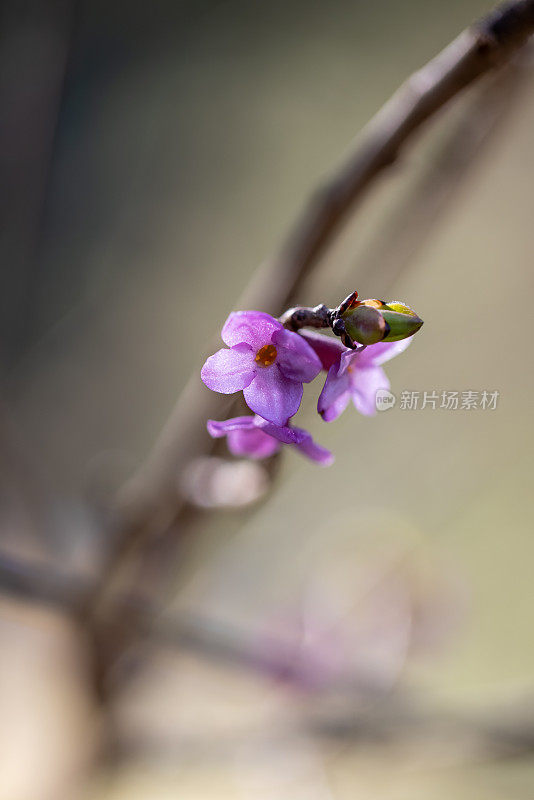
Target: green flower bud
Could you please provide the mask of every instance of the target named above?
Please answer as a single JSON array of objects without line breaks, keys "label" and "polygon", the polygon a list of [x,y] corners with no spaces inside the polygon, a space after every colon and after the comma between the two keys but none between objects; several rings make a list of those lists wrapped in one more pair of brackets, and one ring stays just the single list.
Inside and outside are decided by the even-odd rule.
[{"label": "green flower bud", "polygon": [[388,328],[384,319],[381,314],[377,309],[361,304],[342,315],[345,325],[345,331],[353,342],[357,342],[366,345],[371,345],[383,340],[388,332]]},{"label": "green flower bud", "polygon": [[362,301],[342,314],[346,332],[353,342],[369,345],[382,341],[388,342],[401,340],[410,337],[419,330],[423,322],[413,310],[405,304],[399,301],[393,301],[386,303],[379,300],[371,299]]}]

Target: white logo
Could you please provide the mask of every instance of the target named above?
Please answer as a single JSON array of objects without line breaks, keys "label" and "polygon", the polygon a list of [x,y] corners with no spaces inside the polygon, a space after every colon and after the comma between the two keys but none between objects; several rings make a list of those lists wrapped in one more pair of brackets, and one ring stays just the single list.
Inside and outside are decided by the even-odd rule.
[{"label": "white logo", "polygon": [[387,390],[383,389],[378,389],[376,393],[375,400],[376,407],[377,411],[385,411],[389,410],[395,406],[396,400],[396,396],[391,392]]}]

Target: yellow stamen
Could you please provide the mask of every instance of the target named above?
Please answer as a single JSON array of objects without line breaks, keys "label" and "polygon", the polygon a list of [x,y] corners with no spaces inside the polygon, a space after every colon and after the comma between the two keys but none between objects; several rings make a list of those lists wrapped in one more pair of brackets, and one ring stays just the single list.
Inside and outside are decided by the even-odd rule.
[{"label": "yellow stamen", "polygon": [[272,365],[275,361],[277,357],[277,351],[274,345],[268,344],[260,348],[257,353],[255,357],[255,361],[261,366],[266,367]]}]

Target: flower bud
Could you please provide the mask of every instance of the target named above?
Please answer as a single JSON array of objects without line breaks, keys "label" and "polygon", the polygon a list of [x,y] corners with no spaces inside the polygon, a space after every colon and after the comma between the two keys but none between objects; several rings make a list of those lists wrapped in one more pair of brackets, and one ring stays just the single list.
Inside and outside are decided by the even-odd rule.
[{"label": "flower bud", "polygon": [[353,342],[369,345],[382,341],[388,342],[401,340],[409,337],[419,330],[423,322],[408,305],[398,301],[385,302],[374,299],[370,299],[359,302],[353,307],[347,310],[342,316],[346,332]]},{"label": "flower bud", "polygon": [[384,319],[381,314],[377,309],[361,304],[355,308],[348,311],[342,316],[345,326],[345,330],[352,341],[362,344],[369,345],[382,341],[388,332],[388,328]]}]

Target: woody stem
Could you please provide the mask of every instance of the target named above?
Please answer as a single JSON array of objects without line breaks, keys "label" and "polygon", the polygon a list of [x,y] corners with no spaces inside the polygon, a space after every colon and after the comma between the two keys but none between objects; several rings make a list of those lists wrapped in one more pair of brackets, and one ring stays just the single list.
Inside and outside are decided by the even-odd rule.
[{"label": "woody stem", "polygon": [[284,312],[279,318],[280,322],[289,330],[293,331],[297,331],[304,327],[321,328],[327,328],[331,327],[333,310],[322,304],[315,307],[309,307],[299,306],[291,308]]}]

